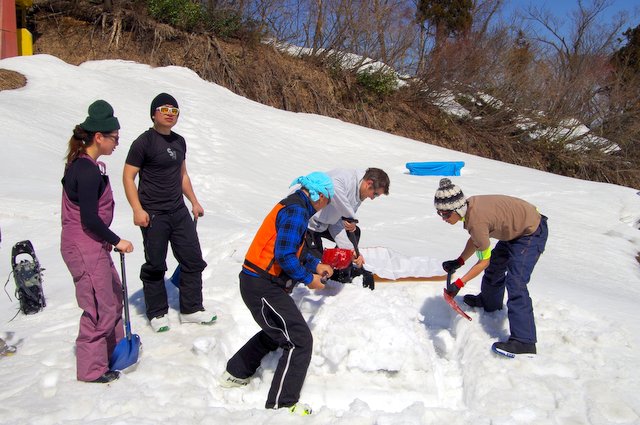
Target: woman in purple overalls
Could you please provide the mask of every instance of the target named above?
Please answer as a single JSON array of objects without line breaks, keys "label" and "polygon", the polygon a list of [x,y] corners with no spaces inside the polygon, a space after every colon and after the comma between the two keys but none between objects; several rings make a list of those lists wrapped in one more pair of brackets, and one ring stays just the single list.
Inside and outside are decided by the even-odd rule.
[{"label": "woman in purple overalls", "polygon": [[113,108],[105,100],[97,100],[89,106],[88,116],[84,122],[76,126],[69,142],[66,165],[63,179],[62,210],[61,254],[73,278],[78,306],[83,309],[76,343],[77,379],[85,382],[107,383],[119,378],[119,372],[109,370],[109,359],[118,341],[123,338],[122,312],[123,304],[121,282],[110,255],[113,246],[126,253],[133,251],[133,245],[127,240],[120,238],[109,229],[113,217],[114,205],[113,195],[104,164],[96,160],[102,155],[110,155],[118,145],[120,124],[113,114]]}]

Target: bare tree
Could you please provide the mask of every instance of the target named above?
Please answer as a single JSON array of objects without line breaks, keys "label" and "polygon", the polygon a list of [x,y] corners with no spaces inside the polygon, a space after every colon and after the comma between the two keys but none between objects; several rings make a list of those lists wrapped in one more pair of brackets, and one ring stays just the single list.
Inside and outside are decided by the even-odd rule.
[{"label": "bare tree", "polygon": [[539,7],[530,7],[527,11],[527,18],[535,23],[539,29],[531,29],[531,40],[547,50],[543,61],[553,68],[554,77],[551,81],[549,102],[544,109],[555,114],[571,111],[580,115],[576,117],[590,122],[589,111],[590,100],[593,99],[607,75],[607,59],[614,49],[617,37],[626,22],[625,14],[618,15],[610,24],[599,24],[598,19],[611,4],[613,0],[594,0],[589,4],[579,0],[577,8],[571,13],[571,28],[568,33],[563,30],[562,22],[548,11]]},{"label": "bare tree", "polygon": [[503,5],[505,0],[473,0],[472,11],[473,27],[472,31],[474,37],[482,37],[486,35],[496,15]]}]

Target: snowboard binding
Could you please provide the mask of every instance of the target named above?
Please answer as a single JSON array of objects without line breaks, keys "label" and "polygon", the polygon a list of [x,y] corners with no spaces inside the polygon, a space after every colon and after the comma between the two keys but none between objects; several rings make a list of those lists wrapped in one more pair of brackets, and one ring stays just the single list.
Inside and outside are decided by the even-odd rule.
[{"label": "snowboard binding", "polygon": [[[37,258],[32,243],[28,240],[16,243],[12,249],[11,264],[16,286],[15,294],[20,304],[20,310],[27,315],[36,313],[40,311],[46,306],[46,302],[42,287],[42,273],[45,269],[41,267]],[[28,257],[22,256],[19,261],[17,257],[23,254],[30,256]]]}]

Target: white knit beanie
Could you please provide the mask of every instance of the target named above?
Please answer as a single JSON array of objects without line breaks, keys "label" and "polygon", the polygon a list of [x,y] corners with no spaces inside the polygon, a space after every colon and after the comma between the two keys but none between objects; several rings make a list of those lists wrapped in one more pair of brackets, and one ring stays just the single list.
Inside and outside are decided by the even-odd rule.
[{"label": "white knit beanie", "polygon": [[467,201],[461,189],[455,185],[447,178],[440,179],[439,187],[435,194],[434,201],[435,208],[439,211],[453,211],[457,213],[462,217],[466,216],[467,206]]}]

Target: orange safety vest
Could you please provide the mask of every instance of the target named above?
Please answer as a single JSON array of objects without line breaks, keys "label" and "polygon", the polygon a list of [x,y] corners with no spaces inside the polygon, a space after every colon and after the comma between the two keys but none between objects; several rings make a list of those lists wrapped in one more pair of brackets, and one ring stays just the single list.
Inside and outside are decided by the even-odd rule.
[{"label": "orange safety vest", "polygon": [[[275,259],[275,243],[277,235],[276,224],[276,219],[279,212],[284,208],[290,205],[297,204],[306,208],[304,201],[297,193],[293,193],[278,203],[265,218],[254,238],[246,254],[243,267],[259,275],[264,278],[281,283],[279,278],[282,273],[282,268]],[[297,257],[300,257],[304,244],[304,238],[297,252]]]}]

